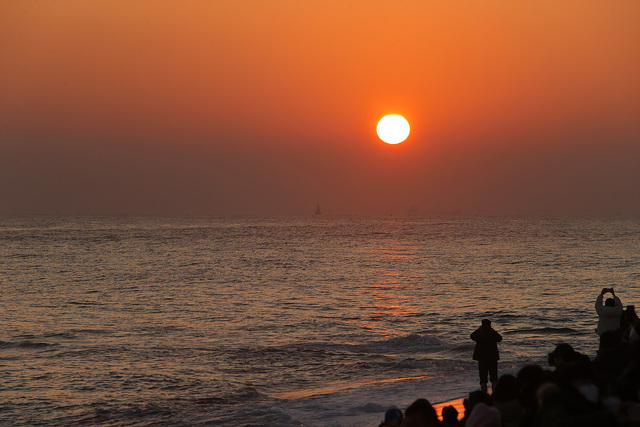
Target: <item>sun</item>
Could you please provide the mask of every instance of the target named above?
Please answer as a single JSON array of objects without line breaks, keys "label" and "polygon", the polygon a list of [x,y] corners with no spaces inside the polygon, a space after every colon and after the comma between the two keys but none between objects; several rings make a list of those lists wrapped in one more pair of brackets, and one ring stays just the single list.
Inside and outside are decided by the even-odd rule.
[{"label": "sun", "polygon": [[388,144],[398,144],[406,140],[410,132],[410,126],[407,120],[403,116],[396,114],[390,114],[385,116],[378,122],[376,130],[377,134],[382,141]]}]

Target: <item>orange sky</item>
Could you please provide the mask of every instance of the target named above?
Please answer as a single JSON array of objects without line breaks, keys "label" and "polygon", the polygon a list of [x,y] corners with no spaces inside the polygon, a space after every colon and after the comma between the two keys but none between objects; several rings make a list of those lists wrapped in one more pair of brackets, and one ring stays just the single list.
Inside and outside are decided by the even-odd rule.
[{"label": "orange sky", "polygon": [[[597,215],[640,214],[640,1],[564,1],[374,0],[162,1],[58,1],[0,0],[0,214],[43,213],[220,214],[309,214],[319,201],[325,214],[406,214],[414,204],[423,212],[460,211],[471,214]],[[388,147],[374,136],[377,119],[389,112],[405,114],[413,129],[406,143]]]}]

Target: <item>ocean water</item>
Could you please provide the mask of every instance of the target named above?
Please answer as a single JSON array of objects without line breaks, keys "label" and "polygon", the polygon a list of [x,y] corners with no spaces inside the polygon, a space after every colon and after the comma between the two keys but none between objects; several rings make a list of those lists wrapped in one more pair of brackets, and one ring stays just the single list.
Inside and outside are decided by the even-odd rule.
[{"label": "ocean water", "polygon": [[500,373],[514,372],[525,363],[546,364],[546,355],[558,342],[567,342],[592,357],[597,349],[595,299],[601,288],[613,285],[624,304],[640,304],[640,218],[340,217],[312,216],[271,218],[14,217],[0,219],[0,291],[2,318],[0,333],[0,425],[306,425],[378,425],[389,405],[404,408],[418,397],[434,403],[460,397],[479,387],[469,335],[485,316],[493,320],[493,326],[502,334]]}]

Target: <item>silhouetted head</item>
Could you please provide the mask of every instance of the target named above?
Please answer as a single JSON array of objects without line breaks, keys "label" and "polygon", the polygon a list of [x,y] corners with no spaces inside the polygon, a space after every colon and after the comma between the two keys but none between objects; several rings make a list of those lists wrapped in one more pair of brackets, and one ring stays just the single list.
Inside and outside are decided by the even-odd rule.
[{"label": "silhouetted head", "polygon": [[614,307],[615,305],[614,299],[612,298],[607,298],[605,302],[605,306]]},{"label": "silhouetted head", "polygon": [[512,400],[518,398],[519,394],[518,386],[516,376],[509,374],[505,374],[500,377],[497,383],[495,391],[493,391],[493,399],[497,402],[507,402]]},{"label": "silhouetted head", "polygon": [[442,419],[443,423],[456,424],[458,420],[458,412],[455,407],[449,405],[442,408]]},{"label": "silhouetted head", "polygon": [[392,407],[387,410],[385,414],[384,425],[387,426],[400,425],[403,419],[403,414],[401,410],[396,407]]},{"label": "silhouetted head", "polygon": [[535,406],[537,404],[536,391],[538,387],[545,380],[545,372],[541,366],[534,364],[532,365],[527,365],[520,369],[517,375],[517,382],[520,394],[519,399],[520,403],[523,407],[528,408]]},{"label": "silhouetted head", "polygon": [[409,406],[405,411],[403,425],[409,427],[436,427],[439,421],[435,410],[428,400],[424,399],[418,399]]},{"label": "silhouetted head", "polygon": [[548,365],[556,367],[561,366],[574,359],[575,351],[571,345],[566,343],[562,343],[557,345],[553,352],[548,354]]},{"label": "silhouetted head", "polygon": [[482,322],[482,326],[486,328],[491,328],[491,321],[488,319],[483,319]]},{"label": "silhouetted head", "polygon": [[465,416],[468,417],[476,404],[481,403],[490,404],[492,403],[491,398],[486,392],[480,390],[476,390],[469,393],[468,398],[463,401],[465,408]]},{"label": "silhouetted head", "polygon": [[465,424],[468,427],[502,427],[501,419],[501,415],[497,408],[491,407],[484,403],[478,403],[473,409]]},{"label": "silhouetted head", "polygon": [[564,407],[567,402],[567,398],[558,385],[553,383],[545,383],[539,387],[537,392],[538,406],[543,412],[553,413]]},{"label": "silhouetted head", "polygon": [[520,390],[525,386],[529,384],[533,384],[537,386],[536,387],[544,381],[545,376],[543,368],[539,365],[535,364],[529,364],[531,365],[526,365],[519,370],[517,374],[517,380],[518,386]]}]

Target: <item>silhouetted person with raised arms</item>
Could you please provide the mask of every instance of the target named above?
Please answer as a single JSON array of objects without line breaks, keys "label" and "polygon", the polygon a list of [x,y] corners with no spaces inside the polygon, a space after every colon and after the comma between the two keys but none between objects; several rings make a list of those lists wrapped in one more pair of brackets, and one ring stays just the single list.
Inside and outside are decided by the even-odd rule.
[{"label": "silhouetted person with raised arms", "polygon": [[[603,288],[601,292],[598,296],[595,303],[595,308],[599,318],[596,331],[598,335],[602,335],[604,332],[617,330],[620,326],[620,322],[621,316],[624,310],[620,299],[615,294],[613,287],[609,288]],[[612,298],[607,298],[603,306],[603,299],[605,294],[610,292],[612,294]]]},{"label": "silhouetted person with raised arms", "polygon": [[472,359],[478,361],[481,391],[487,392],[487,381],[489,376],[491,381],[493,390],[498,379],[497,369],[497,365],[499,358],[497,343],[502,341],[502,336],[491,327],[491,321],[487,319],[483,319],[480,327],[470,335],[471,339],[476,342],[475,348]]}]

